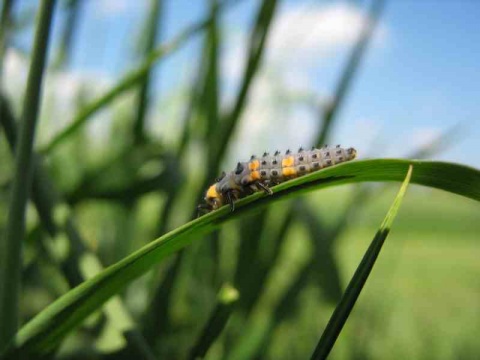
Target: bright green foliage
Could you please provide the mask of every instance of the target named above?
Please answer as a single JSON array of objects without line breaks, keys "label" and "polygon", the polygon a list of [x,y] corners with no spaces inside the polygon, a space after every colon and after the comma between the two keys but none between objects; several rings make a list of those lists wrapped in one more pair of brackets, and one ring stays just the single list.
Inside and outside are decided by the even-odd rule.
[{"label": "bright green foliage", "polygon": [[239,201],[235,212],[231,213],[227,206],[190,222],[168,233],[105,270],[93,279],[85,282],[62,297],[46,309],[23,328],[19,333],[12,350],[40,353],[51,350],[71,329],[75,327],[113,295],[119,292],[131,281],[141,275],[164,258],[217,228],[221,223],[241,215],[246,212],[307,191],[343,184],[368,181],[401,181],[408,166],[412,164],[415,168],[411,183],[434,187],[462,195],[480,201],[480,172],[468,167],[447,163],[380,159],[345,163],[286,182],[272,188],[274,194],[270,196],[258,193]]},{"label": "bright green foliage", "polygon": [[343,328],[372,270],[376,260],[389,233],[394,220],[398,212],[412,175],[413,166],[410,166],[405,179],[397,195],[384,220],[376,234],[345,291],[345,292],[331,317],[311,358],[318,360],[327,358],[327,357],[334,345],[336,340]]},{"label": "bright green foliage", "polygon": [[[22,111],[21,126],[19,134],[19,142],[16,155],[14,176],[8,215],[8,221],[4,236],[0,236],[0,352],[16,332],[18,327],[19,298],[21,284],[20,279],[22,268],[22,256],[23,240],[25,232],[25,213],[32,180],[32,176],[35,160],[33,153],[38,116],[41,99],[42,84],[49,40],[51,20],[53,16],[54,0],[43,0],[41,6],[35,36],[35,42]],[[0,34],[0,46],[3,46],[2,39]]]},{"label": "bright green foliage", "polygon": [[[478,287],[480,171],[459,164],[404,159],[358,160],[334,166],[275,186],[271,197],[259,192],[238,201],[232,214],[227,206],[197,219],[193,214],[206,189],[223,170],[231,170],[234,159],[230,153],[249,113],[262,74],[269,74],[268,54],[275,25],[283,5],[279,0],[251,1],[249,22],[245,30],[246,48],[238,62],[244,64],[237,87],[226,90],[222,62],[229,35],[224,15],[232,15],[243,0],[206,0],[203,16],[167,39],[170,1],[149,0],[133,26],[133,44],[123,39],[125,71],[107,91],[96,93],[97,83],[81,84],[75,100],[58,115],[54,101],[46,95],[55,86],[51,79],[69,74],[77,45],[80,35],[90,1],[68,0],[57,3],[51,59],[45,59],[48,74],[38,135],[39,152],[33,145],[34,121],[41,96],[39,77],[42,71],[38,48],[44,51],[49,37],[39,31],[30,48],[22,48],[22,56],[32,68],[27,95],[5,93],[2,86],[0,96],[0,230],[2,239],[11,239],[0,255],[2,313],[0,344],[8,342],[16,332],[15,318],[20,318],[20,329],[1,358],[120,358],[297,359],[309,357],[336,304],[341,303],[314,357],[323,359],[330,350],[332,358],[473,358],[479,353]],[[364,24],[332,89],[332,102],[319,108],[315,93],[313,114],[321,125],[312,136],[318,146],[334,142],[338,117],[354,88],[355,80],[386,4],[384,0],[373,0],[366,11],[370,20]],[[6,52],[22,43],[38,18],[44,30],[53,23],[30,2],[3,0],[0,21],[0,83]],[[403,182],[410,166],[412,171],[409,189],[396,223],[354,310],[349,313],[362,286],[373,261],[357,265],[391,200],[389,182]],[[189,79],[184,68],[171,75],[162,70],[163,60],[193,44],[192,39],[200,40],[190,63],[195,74]],[[367,255],[375,259],[398,206],[401,192]],[[425,148],[415,150],[413,158],[435,157],[452,135],[446,134]],[[278,105],[297,106],[297,100],[278,83]],[[102,128],[101,143],[91,132],[105,113],[110,116],[108,127]],[[173,89],[155,81],[157,76],[176,79]],[[356,284],[348,287],[343,302],[339,302],[347,283]],[[7,210],[10,198],[16,203],[14,211]],[[357,149],[361,159],[366,158],[365,149]],[[33,162],[31,194],[29,171]],[[25,235],[19,227],[26,218]],[[356,146],[354,139],[343,146]]]}]

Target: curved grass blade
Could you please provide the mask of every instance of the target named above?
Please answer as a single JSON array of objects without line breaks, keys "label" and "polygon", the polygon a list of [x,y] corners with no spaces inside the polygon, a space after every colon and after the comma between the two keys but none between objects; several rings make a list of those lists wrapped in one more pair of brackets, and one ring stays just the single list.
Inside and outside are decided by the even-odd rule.
[{"label": "curved grass blade", "polygon": [[187,359],[195,360],[204,358],[212,344],[214,343],[226,325],[234,307],[239,298],[239,294],[237,290],[226,283],[221,289],[217,297],[217,303],[205,327],[202,331],[195,345],[192,349]]},{"label": "curved grass blade", "polygon": [[31,185],[34,159],[33,150],[38,113],[40,105],[42,83],[47,54],[53,12],[55,0],[43,0],[40,6],[38,21],[36,27],[33,52],[28,78],[23,107],[22,119],[17,152],[15,158],[15,170],[9,207],[8,220],[4,236],[0,240],[0,351],[4,348],[17,331],[18,325],[18,309],[20,286],[20,276],[22,265],[22,248],[25,230],[25,211]]},{"label": "curved grass blade", "polygon": [[390,229],[399,209],[411,178],[413,167],[410,165],[405,179],[395,199],[386,216],[351,280],[345,292],[330,319],[311,358],[313,360],[325,359],[328,355],[333,347],[359,296],[371,272],[385,240],[390,232]]},{"label": "curved grass blade", "polygon": [[166,234],[110,267],[92,279],[83,283],[60,298],[44,310],[21,329],[9,349],[8,355],[25,354],[43,354],[61,341],[70,330],[77,326],[89,315],[103,305],[106,300],[123,289],[127,284],[147,271],[166,257],[186,246],[195,239],[211,232],[225,221],[237,218],[247,211],[275,203],[280,200],[313,190],[342,184],[371,181],[402,181],[410,165],[415,166],[415,171],[410,182],[441,189],[480,201],[480,171],[466,166],[451,163],[392,159],[376,159],[344,163],[281,184],[272,188],[273,195],[257,193],[238,201],[235,212],[231,213],[229,207],[225,206],[218,210],[196,219]]}]

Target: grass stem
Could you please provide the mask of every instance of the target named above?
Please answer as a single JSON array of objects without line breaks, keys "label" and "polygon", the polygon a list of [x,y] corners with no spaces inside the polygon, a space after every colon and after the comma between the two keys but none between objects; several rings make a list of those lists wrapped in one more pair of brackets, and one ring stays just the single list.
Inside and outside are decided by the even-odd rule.
[{"label": "grass stem", "polygon": [[31,185],[34,159],[32,151],[34,146],[35,134],[41,96],[41,89],[47,55],[48,44],[55,0],[42,0],[40,7],[38,21],[36,29],[33,51],[23,106],[23,112],[15,161],[15,171],[9,207],[8,220],[4,236],[1,238],[0,253],[0,349],[3,349],[14,335],[18,327],[19,294],[20,290],[20,277],[22,265],[22,247],[25,230],[25,213]]}]

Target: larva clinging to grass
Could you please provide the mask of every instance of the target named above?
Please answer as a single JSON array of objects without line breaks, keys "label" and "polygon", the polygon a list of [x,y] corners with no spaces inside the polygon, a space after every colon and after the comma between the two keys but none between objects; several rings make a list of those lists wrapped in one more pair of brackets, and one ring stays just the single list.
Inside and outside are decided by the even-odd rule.
[{"label": "larva clinging to grass", "polygon": [[293,153],[288,149],[284,155],[277,151],[272,155],[264,153],[262,157],[252,156],[248,162],[239,162],[235,170],[229,173],[223,173],[221,177],[217,179],[215,183],[209,187],[204,198],[205,203],[198,206],[199,211],[208,212],[215,210],[226,204],[230,205],[232,212],[234,208],[234,202],[239,199],[258,191],[263,191],[271,195],[270,187],[291,179],[340,163],[352,160],[356,157],[356,150],[352,148],[344,149],[338,145],[334,147],[313,148],[309,150],[299,149],[297,153]]}]

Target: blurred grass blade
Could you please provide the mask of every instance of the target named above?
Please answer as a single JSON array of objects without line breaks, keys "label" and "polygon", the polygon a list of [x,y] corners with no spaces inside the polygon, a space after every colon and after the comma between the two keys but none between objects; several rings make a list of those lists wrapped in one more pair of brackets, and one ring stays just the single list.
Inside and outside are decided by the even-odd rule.
[{"label": "blurred grass blade", "polygon": [[[151,80],[152,68],[150,68],[145,75],[142,81],[139,91],[136,112],[136,117],[133,126],[133,130],[134,142],[137,144],[143,142],[146,136],[145,133],[145,120],[148,108],[150,84]],[[150,0],[150,3],[147,14],[147,20],[145,30],[141,33],[145,35],[143,50],[141,49],[145,58],[152,52],[157,41],[157,36],[159,25],[161,22],[163,0]],[[141,38],[139,42],[143,42]]]},{"label": "blurred grass blade", "polygon": [[209,143],[208,139],[212,136],[211,131],[218,128],[219,114],[218,115],[219,99],[218,95],[219,93],[219,32],[218,25],[219,21],[217,0],[210,0],[210,10],[212,21],[208,27],[207,36],[205,40],[205,50],[207,59],[205,79],[204,87],[201,100],[199,104],[203,112],[206,119],[205,135],[205,140],[207,144]]},{"label": "blurred grass blade", "polygon": [[239,297],[238,290],[227,284],[221,288],[217,298],[217,303],[214,310],[209,319],[205,327],[201,333],[197,341],[191,351],[188,359],[192,360],[204,358],[212,344],[214,343],[226,325],[231,314],[234,306]]},{"label": "blurred grass blade", "polygon": [[[218,33],[218,22],[219,12],[217,0],[211,0],[209,11],[210,21],[202,50],[201,61],[192,85],[192,91],[189,95],[189,99],[184,120],[184,125],[176,155],[177,163],[182,161],[193,133],[192,125],[198,112],[203,112],[202,116],[197,116],[197,121],[205,120],[204,138],[206,139],[210,136],[209,129],[215,128],[218,121],[218,48],[219,44]],[[184,253],[180,252],[177,257],[162,278],[153,288],[151,300],[145,312],[143,330],[145,338],[152,343],[161,342],[163,335],[169,331],[170,325],[169,312],[172,294],[172,287],[176,284],[176,280],[180,273],[180,269],[183,262]],[[158,228],[158,234],[164,234],[168,229],[173,212],[171,210],[181,192],[180,179],[171,179],[175,184],[167,194],[167,198],[161,212]]]},{"label": "blurred grass blade", "polygon": [[480,171],[466,166],[451,163],[390,159],[376,159],[374,160],[353,161],[341,164],[288,181],[272,188],[273,194],[256,193],[240,200],[236,204],[236,211],[232,213],[227,206],[196,219],[166,234],[135,252],[69,292],[53,303],[22,328],[17,335],[14,342],[10,344],[8,355],[21,354],[41,354],[56,346],[70,330],[77,326],[89,315],[100,308],[106,300],[120,291],[133,280],[143,274],[166,257],[186,246],[196,239],[215,230],[223,222],[239,217],[245,213],[293,196],[317,189],[343,184],[370,181],[402,181],[406,172],[410,165],[415,166],[415,172],[412,176],[412,183],[438,188],[480,201]]},{"label": "blurred grass blade", "polygon": [[384,7],[385,0],[373,0],[368,18],[366,18],[357,42],[352,50],[345,69],[342,74],[334,94],[333,103],[329,105],[327,109],[322,114],[322,128],[318,136],[316,144],[319,145],[323,145],[328,138],[334,120],[344,100],[348,90],[350,88],[352,81],[374,32],[376,25]]},{"label": "blurred grass blade", "polygon": [[448,149],[451,145],[457,143],[466,133],[465,124],[458,123],[450,127],[430,141],[428,143],[421,146],[410,153],[406,155],[406,158],[417,159],[426,159]]},{"label": "blurred grass blade", "polygon": [[[90,117],[97,112],[102,109],[121,94],[137,85],[141,82],[154,64],[159,60],[172,53],[187,41],[197,34],[204,30],[209,24],[212,19],[209,18],[199,23],[192,25],[181,33],[169,43],[161,46],[155,50],[145,59],[141,65],[124,76],[115,86],[81,110],[74,118],[70,124],[56,135],[41,151],[43,153],[49,153],[60,144],[81,128]],[[219,6],[222,7],[234,3],[234,1],[225,1]]]},{"label": "blurred grass blade", "polygon": [[70,62],[73,46],[73,39],[75,38],[75,34],[78,29],[79,19],[81,15],[82,9],[81,7],[83,2],[82,0],[66,0],[63,5],[66,15],[63,21],[63,30],[60,38],[55,60],[54,59],[52,67],[55,69],[59,69],[66,66]]},{"label": "blurred grass blade", "polygon": [[[259,71],[266,46],[269,33],[274,16],[278,1],[276,0],[263,0],[258,10],[254,25],[250,33],[247,57],[247,62],[243,74],[238,92],[234,101],[233,107],[224,115],[216,133],[215,142],[211,141],[208,147],[208,164],[206,173],[199,193],[196,198],[199,199],[203,197],[203,192],[213,178],[219,174],[219,167],[226,152],[229,143],[238,125],[241,115],[244,111],[249,92]],[[208,125],[212,126],[212,118],[209,116],[210,121]],[[207,86],[206,90],[208,90],[208,78],[207,81]],[[197,213],[195,208],[193,214]],[[214,245],[217,240],[213,240]]]},{"label": "blurred grass blade", "polygon": [[[209,16],[211,20],[206,31],[198,72],[194,80],[187,110],[185,114],[184,127],[177,152],[177,161],[181,162],[195,131],[194,128],[200,128],[202,139],[208,146],[206,151],[211,151],[213,142],[211,140],[212,136],[211,131],[218,127],[219,117],[218,111],[219,73],[219,31],[218,27],[220,16],[217,0],[209,0]],[[182,275],[181,268],[185,255],[183,251],[177,254],[177,257],[161,281],[157,281],[152,292],[150,305],[145,312],[144,336],[150,341],[160,343],[165,335],[169,330],[171,325],[169,312],[171,300],[173,293],[172,288],[177,282],[177,277]],[[181,193],[181,187],[176,184],[168,194],[160,216],[158,234],[164,234],[168,229],[173,212],[171,210]]]},{"label": "blurred grass blade", "polygon": [[248,358],[261,359],[268,351],[273,340],[275,331],[282,322],[286,320],[290,316],[298,311],[299,295],[305,287],[310,279],[310,275],[314,268],[314,263],[310,262],[301,269],[295,279],[284,294],[279,302],[277,303],[272,312],[272,316],[264,332],[261,340],[256,347],[251,349]]},{"label": "blurred grass blade", "polygon": [[351,280],[345,292],[330,319],[319,341],[311,359],[316,360],[325,359],[328,355],[333,347],[359,296],[372,270],[376,260],[389,233],[391,227],[399,209],[408,186],[410,182],[413,167],[410,165],[405,179],[396,197],[385,218]]},{"label": "blurred grass blade", "polygon": [[[338,110],[345,99],[345,95],[351,85],[355,73],[365,52],[366,47],[374,33],[375,26],[381,14],[384,5],[384,1],[379,1],[375,0],[370,11],[369,21],[364,23],[355,45],[340,78],[334,94],[335,101],[327,110],[321,113],[322,123],[317,135],[317,144],[321,145],[327,140],[334,122],[337,118]],[[335,238],[335,233],[328,231],[314,218],[310,217],[307,222],[308,229],[312,235],[316,251],[322,253],[323,261],[315,261],[318,270],[322,267],[323,271],[318,271],[330,280],[328,281],[318,279],[327,298],[336,302],[341,297],[341,289],[339,280],[337,267],[330,250],[326,248],[331,246]],[[254,288],[249,284],[246,291],[240,286],[239,287],[242,293],[242,304],[245,299],[249,299],[248,293],[252,294],[252,303],[257,295],[259,290]],[[259,243],[261,230],[257,230],[254,235],[247,238],[253,244]],[[302,221],[306,220],[305,216],[299,216],[294,207],[291,207],[289,217],[295,217]],[[301,201],[297,206],[305,211],[307,205]],[[261,269],[262,276],[265,276],[267,269]],[[247,241],[242,241],[242,247],[248,246]],[[281,236],[279,240],[281,243],[284,236]],[[287,226],[282,234],[286,234]],[[265,212],[259,218],[265,217]],[[254,269],[249,265],[249,270]],[[318,239],[322,239],[322,241],[315,241]],[[240,260],[237,264],[243,263]],[[254,279],[262,278],[257,276]],[[239,254],[239,259],[243,256]],[[248,277],[246,272],[242,272]],[[261,281],[257,283],[261,286]],[[309,211],[304,212],[311,214]],[[251,276],[249,280],[251,283]]]},{"label": "blurred grass blade", "polygon": [[342,293],[340,274],[335,258],[333,248],[333,244],[336,238],[336,234],[321,221],[317,218],[317,214],[305,201],[299,201],[296,207],[299,220],[303,219],[313,243],[314,255],[312,261],[315,274],[315,278],[326,300],[335,305],[341,297]]},{"label": "blurred grass blade", "polygon": [[260,66],[271,24],[277,4],[277,0],[264,0],[260,8],[257,16],[255,25],[250,36],[249,46],[248,61],[243,74],[242,82],[233,107],[230,112],[226,115],[217,138],[220,143],[214,143],[215,147],[210,153],[209,164],[208,181],[217,175],[219,166],[224,155],[227,147],[238,123],[238,121],[244,109],[248,94],[254,79],[258,72]]},{"label": "blurred grass blade", "polygon": [[143,325],[143,335],[149,344],[155,344],[155,342],[161,340],[162,336],[170,330],[170,314],[169,312],[172,301],[172,290],[175,285],[175,281],[180,271],[183,258],[181,251],[175,258],[172,263],[168,268],[162,279],[158,284],[147,308],[144,314]]},{"label": "blurred grass blade", "polygon": [[6,230],[0,244],[0,351],[4,347],[17,331],[20,283],[20,277],[22,262],[22,247],[25,229],[25,211],[31,185],[33,162],[32,152],[35,138],[35,133],[39,109],[44,68],[46,60],[49,37],[55,0],[45,0],[41,2],[35,35],[33,52],[23,106],[23,113],[15,162],[15,169]]},{"label": "blurred grass blade", "polygon": [[14,120],[13,122],[13,114],[10,105],[0,90],[0,124],[4,130],[5,136],[9,144],[14,148],[16,145],[17,137],[17,133]]},{"label": "blurred grass blade", "polygon": [[[42,165],[41,157],[37,157],[34,167],[32,190],[31,197],[41,221],[42,225],[52,239],[64,231],[69,241],[70,250],[67,257],[60,263],[58,264],[70,287],[74,287],[84,280],[84,274],[81,273],[80,266],[80,260],[86,256],[94,260],[98,269],[100,262],[85,246],[85,242],[75,225],[72,217],[68,215],[70,211],[66,205],[62,202],[58,192],[50,178]],[[16,145],[16,132],[15,121],[9,105],[5,98],[0,93],[0,124],[4,127],[7,138],[13,153],[15,151]],[[130,317],[125,306],[117,307],[116,313],[112,314],[107,311],[106,313],[112,323],[116,323],[118,318],[125,318]],[[136,340],[140,344],[146,341],[136,329],[128,331],[124,336],[130,335],[132,340]],[[142,349],[145,350],[146,346],[142,344]],[[120,297],[115,300],[120,303]]]},{"label": "blurred grass blade", "polygon": [[[315,212],[303,201],[299,200],[291,212],[301,220],[305,221],[315,244],[315,261],[306,266],[299,274],[284,297],[279,308],[274,311],[271,325],[266,333],[265,338],[261,346],[257,351],[263,352],[270,347],[269,345],[272,339],[272,332],[281,322],[285,321],[287,316],[292,314],[291,309],[297,309],[298,296],[310,277],[310,272],[314,272],[319,283],[327,298],[335,303],[340,300],[342,293],[338,271],[331,249],[334,242],[348,227],[348,222],[355,217],[364,204],[374,193],[371,187],[366,184],[356,189],[345,210],[333,226],[322,230],[323,226],[318,219],[311,215]],[[442,150],[458,136],[459,127],[455,126],[443,133],[426,146],[413,152],[406,157],[416,159],[423,158]],[[387,186],[375,190],[375,196]]]},{"label": "blurred grass blade", "polygon": [[8,38],[8,34],[10,26],[12,9],[13,8],[14,0],[3,0],[0,17],[0,85],[2,84],[1,80],[2,78],[3,58],[7,40]]}]

